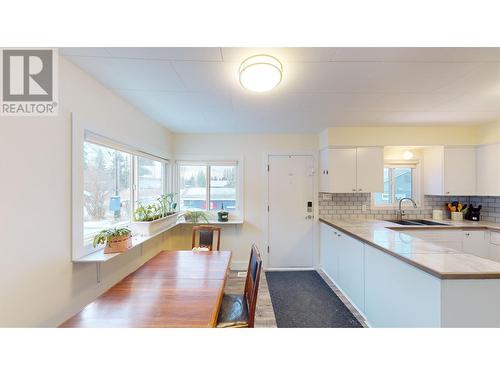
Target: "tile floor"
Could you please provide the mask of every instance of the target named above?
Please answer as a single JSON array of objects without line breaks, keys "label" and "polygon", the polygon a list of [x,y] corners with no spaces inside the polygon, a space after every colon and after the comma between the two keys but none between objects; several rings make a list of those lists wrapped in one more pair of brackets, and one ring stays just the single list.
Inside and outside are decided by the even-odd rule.
[{"label": "tile floor", "polygon": [[[275,328],[277,327],[273,308],[265,274],[265,272],[262,272],[261,276],[255,320],[255,328]],[[320,275],[351,312],[364,328],[368,326],[362,316],[351,304],[339,290],[335,286],[322,271],[317,271]],[[243,293],[245,281],[245,277],[238,277],[238,272],[234,271],[231,271],[226,283],[225,292],[234,294]]]}]

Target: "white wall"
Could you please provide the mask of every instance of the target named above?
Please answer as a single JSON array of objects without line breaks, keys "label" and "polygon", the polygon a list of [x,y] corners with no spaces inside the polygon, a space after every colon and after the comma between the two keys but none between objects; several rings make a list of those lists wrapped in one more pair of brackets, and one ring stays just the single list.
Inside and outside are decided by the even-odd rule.
[{"label": "white wall", "polygon": [[95,264],[72,264],[71,259],[71,133],[70,111],[87,121],[95,121],[108,134],[114,134],[123,142],[137,146],[147,151],[165,156],[171,154],[171,133],[116,96],[74,65],[61,57],[59,65],[60,100],[58,117],[0,117],[0,194],[2,198],[0,220],[0,326],[55,326],[78,311],[82,307],[140,265],[164,246],[159,238],[146,244],[142,258],[138,249],[105,264],[102,269],[102,282],[97,284]]},{"label": "white wall", "polygon": [[[280,135],[274,134],[252,135],[213,135],[191,134],[174,134],[174,149],[176,154],[206,155],[211,154],[222,157],[226,155],[241,155],[244,160],[244,193],[245,223],[240,226],[233,225],[223,226],[221,244],[221,248],[233,251],[232,259],[233,267],[247,267],[250,249],[253,242],[257,243],[264,257],[266,256],[264,249],[267,244],[266,234],[267,214],[266,206],[267,202],[267,153],[278,152],[296,152],[311,151],[316,152],[318,148],[318,136],[314,134],[292,134]],[[189,248],[191,239],[189,235],[190,226],[182,226],[175,229],[176,235],[172,246],[181,249]]]}]

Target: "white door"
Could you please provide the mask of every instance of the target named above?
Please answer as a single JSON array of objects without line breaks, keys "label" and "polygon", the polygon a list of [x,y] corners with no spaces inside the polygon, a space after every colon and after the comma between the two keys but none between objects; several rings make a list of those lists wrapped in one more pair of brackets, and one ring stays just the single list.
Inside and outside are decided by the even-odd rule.
[{"label": "white door", "polygon": [[274,268],[308,268],[313,266],[313,235],[314,171],[314,160],[312,156],[302,156],[287,155],[285,156],[269,156],[268,202],[269,206],[269,267]]}]

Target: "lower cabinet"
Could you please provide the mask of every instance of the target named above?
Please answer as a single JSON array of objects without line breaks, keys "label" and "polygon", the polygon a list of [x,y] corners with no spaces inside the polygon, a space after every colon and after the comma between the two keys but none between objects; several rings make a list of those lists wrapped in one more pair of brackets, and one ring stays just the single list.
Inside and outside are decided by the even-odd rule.
[{"label": "lower cabinet", "polygon": [[320,233],[321,265],[323,270],[328,276],[361,313],[364,309],[364,258],[364,248],[361,242],[323,223],[320,223]]},{"label": "lower cabinet", "polygon": [[364,268],[364,245],[359,241],[340,232],[337,243],[338,249],[338,285],[351,302],[359,311],[363,313],[365,309],[365,291]]},{"label": "lower cabinet", "polygon": [[338,232],[331,227],[323,223],[320,223],[320,260],[321,266],[323,270],[331,280],[338,280],[338,247],[337,242],[339,241],[338,236]]},{"label": "lower cabinet", "polygon": [[369,245],[365,245],[365,315],[371,327],[439,327],[441,323],[441,280]]},{"label": "lower cabinet", "polygon": [[486,236],[485,231],[479,230],[475,231],[463,231],[462,236],[463,234],[462,248],[464,252],[477,256],[487,258],[488,256],[488,248],[487,244],[485,240]]},{"label": "lower cabinet", "polygon": [[[372,246],[364,243],[326,224],[320,222],[320,244],[321,268],[351,302],[365,317],[368,324],[373,327],[500,327],[500,279],[448,279],[442,280]],[[500,232],[470,231],[464,231],[463,248],[470,253],[486,251],[500,258]],[[460,231],[453,234],[461,236]]]}]

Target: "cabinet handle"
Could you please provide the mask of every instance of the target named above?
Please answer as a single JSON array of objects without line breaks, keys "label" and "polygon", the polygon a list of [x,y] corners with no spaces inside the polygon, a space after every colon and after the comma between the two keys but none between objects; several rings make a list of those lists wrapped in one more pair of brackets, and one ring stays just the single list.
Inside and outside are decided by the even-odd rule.
[{"label": "cabinet handle", "polygon": [[465,233],[466,236],[470,236],[470,233]]},{"label": "cabinet handle", "polygon": [[449,193],[451,192],[446,192],[447,195],[451,194]]},{"label": "cabinet handle", "polygon": [[362,191],[362,189],[358,189],[358,191]]},{"label": "cabinet handle", "polygon": [[351,190],[355,192],[356,190],[357,189],[353,189]]}]

